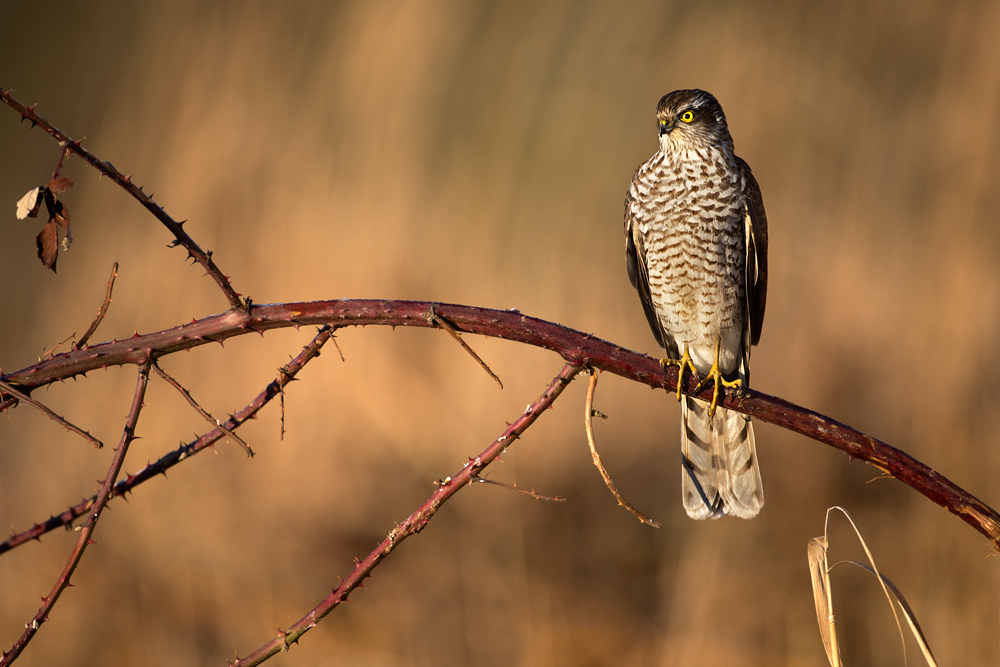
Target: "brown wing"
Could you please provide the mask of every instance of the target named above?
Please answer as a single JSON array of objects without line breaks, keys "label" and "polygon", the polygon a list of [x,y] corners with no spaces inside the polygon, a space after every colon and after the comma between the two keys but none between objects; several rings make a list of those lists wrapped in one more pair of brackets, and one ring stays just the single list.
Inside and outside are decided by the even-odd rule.
[{"label": "brown wing", "polygon": [[637,290],[649,325],[659,345],[667,349],[668,355],[677,356],[676,345],[670,335],[663,331],[652,300],[649,285],[645,250],[643,240],[633,217],[631,205],[633,201],[632,192],[627,192],[625,202],[624,228],[626,244],[626,261],[628,277],[633,287]]},{"label": "brown wing", "polygon": [[748,164],[738,156],[736,160],[744,181],[744,188],[742,194],[747,206],[746,225],[747,250],[746,267],[746,278],[748,309],[748,321],[751,345],[755,345],[759,342],[765,310],[768,272],[767,267],[768,236],[766,215],[761,192]]}]

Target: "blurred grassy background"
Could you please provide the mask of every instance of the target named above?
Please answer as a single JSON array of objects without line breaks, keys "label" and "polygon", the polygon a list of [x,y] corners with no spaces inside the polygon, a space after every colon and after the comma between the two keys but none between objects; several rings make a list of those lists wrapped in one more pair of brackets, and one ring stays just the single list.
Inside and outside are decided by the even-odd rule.
[{"label": "blurred grassy background", "polygon": [[[522,310],[657,355],[624,266],[621,203],[632,171],[656,149],[654,105],[670,89],[699,86],[715,93],[726,110],[739,154],[753,165],[770,217],[771,282],[763,340],[754,355],[754,387],[827,413],[908,451],[993,505],[1000,505],[999,404],[992,381],[1000,370],[1000,179],[1000,4],[931,2],[740,3],[172,2],[7,2],[0,6],[0,84],[145,186],[256,302],[362,297],[427,299]],[[885,571],[906,592],[942,664],[998,664],[998,564],[982,536],[917,494],[828,448],[763,424],[756,431],[768,505],[755,521],[690,522],[679,503],[678,408],[672,397],[605,375],[596,405],[611,418],[596,429],[606,464],[626,497],[665,526],[650,530],[617,507],[588,460],[582,424],[584,383],[577,382],[494,470],[493,478],[569,499],[563,504],[539,502],[490,485],[467,489],[377,571],[374,581],[304,639],[280,665],[824,665],[805,562],[806,540],[822,532],[825,508],[838,503],[854,513]],[[562,364],[554,355],[493,340],[470,340],[506,383],[502,392],[444,333],[370,328],[340,333],[345,364],[331,347],[287,394],[287,437],[280,443],[277,405],[245,429],[256,459],[225,443],[112,504],[74,582],[20,664],[216,665],[236,651],[244,655],[305,613],[444,477],[481,450],[537,395]],[[122,264],[112,309],[95,340],[148,332],[224,310],[222,294],[169,243],[167,232],[118,189],[72,158],[63,172],[78,182],[66,196],[77,240],[53,276],[35,259],[36,224],[14,220],[14,204],[26,190],[48,180],[60,150],[47,136],[0,108],[0,255],[6,279],[0,294],[0,366],[14,371],[91,321],[113,261]],[[0,523],[20,530],[94,491],[113,453],[94,450],[27,407],[0,423]],[[171,357],[162,364],[217,416],[244,406],[313,333],[277,331]],[[843,650],[850,664],[902,664],[891,616],[869,575],[838,568],[833,578]],[[59,532],[0,557],[0,642],[14,641],[66,559],[76,534]],[[35,396],[108,443],[116,442],[135,384],[130,367],[51,387]],[[171,388],[153,379],[126,469],[134,470],[206,428]],[[838,523],[831,558],[860,557]]]}]

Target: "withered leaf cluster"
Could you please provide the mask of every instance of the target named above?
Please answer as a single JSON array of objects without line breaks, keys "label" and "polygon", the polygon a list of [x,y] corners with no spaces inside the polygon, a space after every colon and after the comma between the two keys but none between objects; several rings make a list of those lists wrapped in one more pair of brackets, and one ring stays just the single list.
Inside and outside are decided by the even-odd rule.
[{"label": "withered leaf cluster", "polygon": [[73,179],[54,175],[48,184],[34,188],[26,193],[17,203],[17,219],[37,218],[42,203],[44,202],[49,217],[47,222],[36,238],[37,252],[39,258],[45,266],[55,272],[59,246],[57,227],[62,227],[64,231],[62,249],[66,251],[72,242],[69,210],[62,202],[58,201],[58,196],[74,185]]}]

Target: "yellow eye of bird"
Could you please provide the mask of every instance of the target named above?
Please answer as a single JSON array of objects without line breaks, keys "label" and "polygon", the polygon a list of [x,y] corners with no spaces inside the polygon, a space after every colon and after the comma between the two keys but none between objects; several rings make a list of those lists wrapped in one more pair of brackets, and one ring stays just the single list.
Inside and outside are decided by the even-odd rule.
[{"label": "yellow eye of bird", "polygon": [[694,114],[692,110],[688,110],[680,115],[680,120],[686,123],[692,122],[694,118]]}]

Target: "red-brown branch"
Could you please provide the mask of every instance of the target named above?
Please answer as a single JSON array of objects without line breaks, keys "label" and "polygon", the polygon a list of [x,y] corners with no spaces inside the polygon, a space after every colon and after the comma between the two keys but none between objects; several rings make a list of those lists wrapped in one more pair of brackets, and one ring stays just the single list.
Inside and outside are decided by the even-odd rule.
[{"label": "red-brown branch", "polygon": [[234,433],[222,422],[215,418],[197,402],[187,389],[158,365],[154,363],[152,368],[158,375],[179,392],[182,396],[202,418],[211,424],[213,424],[235,442],[242,447],[250,458],[254,457],[254,453],[248,444],[239,436]]},{"label": "red-brown branch", "polygon": [[[331,327],[323,327],[312,340],[289,364],[281,368],[277,379],[269,383],[257,397],[223,424],[230,431],[234,430],[253,417],[276,396],[280,395],[284,388],[310,360],[318,356],[324,344],[331,339],[334,331]],[[140,484],[161,474],[165,474],[168,469],[213,445],[226,435],[220,427],[209,432],[169,453],[135,473],[128,475],[114,486],[113,497],[123,496]],[[0,554],[33,539],[38,539],[47,532],[70,524],[89,510],[95,504],[96,496],[92,496],[23,532],[15,534],[0,544]]]},{"label": "red-brown branch", "polygon": [[0,667],[11,664],[16,659],[46,621],[51,610],[62,593],[70,583],[70,578],[81,560],[84,552],[91,543],[98,520],[113,492],[115,481],[120,471],[130,444],[135,438],[135,430],[142,407],[149,374],[149,366],[148,362],[141,367],[131,408],[126,420],[121,439],[105,478],[90,511],[89,519],[83,524],[77,543],[66,565],[56,581],[48,596],[43,599],[42,604],[31,621],[27,624],[24,632],[8,653],[4,652],[0,658]]},{"label": "red-brown branch", "polygon": [[[64,353],[0,378],[26,393],[35,388],[107,366],[144,363],[146,351],[152,351],[153,358],[243,334],[304,325],[327,324],[334,327],[374,325],[436,327],[429,316],[432,311],[449,321],[456,331],[500,338],[552,350],[574,365],[595,368],[654,387],[676,391],[677,368],[662,369],[656,359],[560,325],[510,311],[428,302],[373,300],[336,300],[254,306],[248,311],[230,311],[167,330]],[[865,461],[895,477],[964,520],[1000,547],[1000,514],[929,467],[896,448],[813,411],[780,399],[748,389],[742,398],[727,394],[722,405],[802,434],[846,452],[851,457]],[[707,387],[697,394],[697,379],[685,376],[684,391],[710,401],[712,389]]]},{"label": "red-brown branch", "polygon": [[235,291],[229,280],[214,263],[210,252],[203,251],[183,228],[184,221],[179,222],[175,220],[159,205],[139,187],[132,183],[131,176],[122,174],[110,163],[102,160],[81,145],[81,140],[74,140],[57,128],[44,117],[36,113],[34,106],[28,107],[11,96],[9,90],[0,89],[0,100],[15,110],[26,120],[42,128],[59,143],[62,148],[75,154],[125,190],[165,226],[174,236],[174,243],[184,247],[191,258],[201,265],[220,287],[232,308],[243,309],[246,305],[240,294]]},{"label": "red-brown branch", "polygon": [[[37,409],[51,419],[65,428],[79,435],[99,449],[103,447],[103,443],[88,432],[65,419],[40,402],[33,399],[29,396],[6,382],[0,379],[0,388],[15,400],[28,404]],[[5,402],[0,408],[4,410],[8,409],[9,405]]]},{"label": "red-brown branch", "polygon": [[119,265],[118,262],[114,262],[108,282],[106,284],[106,294],[95,318],[84,334],[74,345],[74,349],[80,349],[84,347],[90,339],[106,316],[107,312],[112,300],[112,295]]},{"label": "red-brown branch", "polygon": [[579,371],[580,367],[568,362],[545,390],[526,410],[522,415],[479,455],[465,464],[462,469],[439,485],[426,501],[404,521],[396,526],[380,544],[363,560],[358,562],[353,572],[338,585],[327,598],[296,623],[248,656],[231,663],[235,667],[248,667],[259,664],[278,653],[285,651],[321,619],[346,600],[380,562],[385,558],[406,538],[419,532],[425,527],[443,503],[449,499],[461,489],[477,479],[478,475],[525,431],[553,402]]},{"label": "red-brown branch", "polygon": [[[344,600],[403,539],[421,530],[443,503],[467,483],[483,480],[477,475],[535,420],[582,368],[598,369],[673,392],[678,381],[676,367],[664,371],[656,360],[571,329],[509,311],[420,302],[382,301],[329,301],[253,307],[237,293],[213,261],[210,252],[203,251],[172,217],[108,162],[99,159],[44,118],[0,89],[0,100],[57,140],[63,150],[59,167],[71,151],[120,186],[157,218],[221,288],[232,310],[172,329],[81,349],[106,312],[112,288],[110,280],[105,303],[90,330],[72,350],[0,378],[0,411],[20,400],[31,402],[30,394],[36,388],[107,366],[134,364],[141,367],[136,396],[118,449],[98,495],[0,545],[0,553],[90,512],[69,562],[32,622],[9,654],[0,657],[0,667],[13,661],[45,620],[51,607],[67,585],[88,544],[101,512],[115,493],[119,495],[207,447],[234,430],[278,394],[307,361],[315,356],[336,328],[353,325],[442,326],[470,351],[458,332],[502,338],[548,349],[560,354],[567,364],[541,397],[482,454],[468,463],[455,477],[444,480],[427,501],[383,541],[326,600],[287,631],[236,665],[256,664],[287,647]],[[307,324],[326,325],[312,342],[249,406],[218,428],[115,484],[139,414],[151,364],[160,356],[239,335]],[[984,503],[904,452],[812,411],[758,392],[748,391],[742,397],[724,397],[725,406],[822,441],[885,471],[960,517],[1000,547],[1000,515]],[[686,392],[710,399],[711,388],[696,394],[696,379],[688,377],[683,383]]]}]

